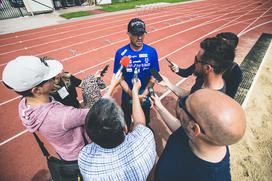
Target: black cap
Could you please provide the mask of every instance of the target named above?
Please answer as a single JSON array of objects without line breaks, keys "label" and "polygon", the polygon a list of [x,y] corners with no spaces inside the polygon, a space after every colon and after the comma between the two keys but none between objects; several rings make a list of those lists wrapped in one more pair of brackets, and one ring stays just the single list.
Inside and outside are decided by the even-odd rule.
[{"label": "black cap", "polygon": [[133,35],[141,35],[145,33],[146,33],[145,27],[145,23],[140,19],[139,18],[135,18],[131,20],[130,21],[128,25],[128,32],[129,32]]}]

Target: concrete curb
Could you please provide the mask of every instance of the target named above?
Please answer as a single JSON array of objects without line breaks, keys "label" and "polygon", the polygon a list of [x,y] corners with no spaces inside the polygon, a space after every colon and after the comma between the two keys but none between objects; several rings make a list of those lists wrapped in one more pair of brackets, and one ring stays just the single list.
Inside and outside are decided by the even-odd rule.
[{"label": "concrete curb", "polygon": [[[28,16],[10,19],[1,20],[0,36],[1,35],[12,33],[39,28],[47,26],[62,24],[73,22],[78,22],[76,21],[91,19],[99,17],[104,17],[113,15],[120,14],[128,13],[137,11],[144,10],[145,7],[141,8],[137,8],[126,10],[119,11],[115,12],[107,12],[105,13],[88,16],[70,19],[66,19],[59,16],[60,14],[72,12],[93,10],[100,9],[102,8],[99,6],[77,6],[79,7],[74,7],[65,9],[57,10],[51,13],[35,15],[36,16]],[[194,1],[189,1],[176,3],[160,4],[157,6],[162,7],[167,7],[182,4],[194,3],[199,2],[204,0],[196,0]],[[154,6],[154,4],[150,4],[150,6]]]}]

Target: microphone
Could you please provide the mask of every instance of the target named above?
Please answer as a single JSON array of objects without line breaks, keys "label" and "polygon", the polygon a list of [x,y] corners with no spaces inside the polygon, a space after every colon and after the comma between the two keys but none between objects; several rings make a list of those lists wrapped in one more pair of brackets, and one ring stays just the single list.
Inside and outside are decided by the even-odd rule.
[{"label": "microphone", "polygon": [[120,61],[121,66],[120,67],[116,74],[117,77],[121,72],[123,68],[128,66],[130,62],[130,58],[127,56],[123,56]]},{"label": "microphone", "polygon": [[137,82],[138,80],[138,71],[137,66],[134,70],[133,80],[134,78]]}]

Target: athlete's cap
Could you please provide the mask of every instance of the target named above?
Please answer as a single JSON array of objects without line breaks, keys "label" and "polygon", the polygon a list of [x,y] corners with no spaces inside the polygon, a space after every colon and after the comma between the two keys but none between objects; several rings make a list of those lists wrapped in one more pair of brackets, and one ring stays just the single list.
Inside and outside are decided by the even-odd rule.
[{"label": "athlete's cap", "polygon": [[130,21],[128,25],[128,32],[129,32],[133,35],[141,35],[145,33],[146,33],[145,23],[140,19],[139,18],[135,18],[131,20]]},{"label": "athlete's cap", "polygon": [[59,61],[55,60],[43,60],[38,57],[32,56],[20,56],[15,59],[9,62],[4,69],[2,75],[3,82],[9,87],[13,89],[18,92],[22,92],[33,88],[41,83],[54,77],[63,71],[63,66]]}]

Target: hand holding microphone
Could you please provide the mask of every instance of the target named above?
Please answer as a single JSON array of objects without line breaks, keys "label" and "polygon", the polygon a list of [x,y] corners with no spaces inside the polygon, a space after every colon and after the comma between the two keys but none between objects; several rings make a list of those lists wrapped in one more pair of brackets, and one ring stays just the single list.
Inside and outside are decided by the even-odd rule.
[{"label": "hand holding microphone", "polygon": [[137,82],[138,80],[138,71],[137,67],[135,67],[134,71],[133,80],[134,78]]},{"label": "hand holding microphone", "polygon": [[123,68],[128,66],[130,62],[130,58],[127,56],[123,56],[125,57],[122,57],[120,61],[120,65],[121,65],[115,76],[117,76],[122,72]]}]

